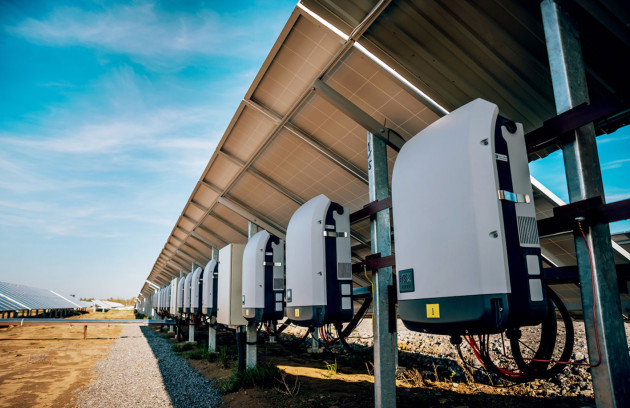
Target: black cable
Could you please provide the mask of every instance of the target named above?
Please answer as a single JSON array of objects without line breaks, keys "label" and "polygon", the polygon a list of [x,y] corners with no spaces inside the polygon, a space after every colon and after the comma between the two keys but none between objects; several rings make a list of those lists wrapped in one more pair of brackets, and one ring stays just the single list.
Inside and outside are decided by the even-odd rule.
[{"label": "black cable", "polygon": [[[547,292],[550,299],[557,308],[563,320],[565,327],[565,340],[563,350],[557,363],[550,368],[543,370],[535,370],[533,363],[539,363],[534,361],[528,364],[522,356],[518,338],[510,339],[510,343],[512,348],[512,354],[520,369],[524,371],[533,371],[536,378],[547,379],[559,374],[565,366],[560,362],[568,362],[573,350],[575,337],[572,318],[567,308],[557,294],[551,289],[547,287]],[[555,312],[552,307],[552,309],[555,321]],[[554,342],[552,350],[555,348],[555,335]],[[550,360],[552,355],[544,360]],[[541,332],[541,338],[544,336]],[[556,330],[557,333],[557,325]]]},{"label": "black cable", "polygon": [[[279,328],[277,331],[276,338],[278,342],[286,346],[295,348],[301,345],[308,337],[310,333],[310,328],[307,330],[305,334],[301,337],[293,336],[297,338],[298,339],[290,340],[284,340],[280,335],[284,329],[285,329],[290,325],[285,322],[284,327]],[[289,321],[288,319],[287,322]]]},{"label": "black cable", "polygon": [[347,351],[351,354],[365,356],[373,353],[373,347],[363,348],[364,347],[358,348],[350,345],[346,340],[346,336],[343,335],[341,324],[336,324],[335,327],[338,333],[340,333],[339,339],[341,343]]}]

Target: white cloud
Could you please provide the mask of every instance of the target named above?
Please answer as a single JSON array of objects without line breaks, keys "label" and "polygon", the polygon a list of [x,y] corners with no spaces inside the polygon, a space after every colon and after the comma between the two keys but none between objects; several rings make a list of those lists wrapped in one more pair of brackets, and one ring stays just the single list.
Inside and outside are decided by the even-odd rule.
[{"label": "white cloud", "polygon": [[[0,142],[31,149],[42,149],[50,152],[83,154],[88,153],[105,154],[123,151],[133,148],[141,148],[146,150],[161,149],[179,149],[195,151],[205,148],[208,152],[217,140],[208,130],[212,124],[210,112],[211,107],[190,107],[172,108],[166,107],[155,111],[146,111],[132,117],[126,115],[98,115],[82,118],[82,123],[74,124],[68,123],[61,127],[55,128],[60,130],[45,138],[19,136],[5,133],[0,135]],[[46,126],[50,129],[56,127]]]},{"label": "white cloud", "polygon": [[[34,42],[60,46],[80,45],[128,55],[167,65],[171,65],[192,56],[207,56],[218,55],[245,58],[252,56],[265,56],[268,47],[260,47],[260,37],[269,38],[259,34],[270,29],[269,19],[277,19],[279,28],[283,17],[252,13],[256,19],[248,24],[244,24],[240,15],[219,14],[209,9],[199,10],[194,13],[168,13],[161,11],[154,1],[145,1],[124,5],[115,5],[104,10],[90,11],[75,7],[58,7],[42,19],[28,18],[13,26],[7,27],[7,32]],[[264,24],[260,24],[262,19],[266,20]]]},{"label": "white cloud", "polygon": [[604,163],[601,164],[601,168],[604,172],[604,170],[608,170],[617,169],[623,167],[627,164],[630,163],[630,158],[626,158],[628,159],[621,159],[608,162]]}]

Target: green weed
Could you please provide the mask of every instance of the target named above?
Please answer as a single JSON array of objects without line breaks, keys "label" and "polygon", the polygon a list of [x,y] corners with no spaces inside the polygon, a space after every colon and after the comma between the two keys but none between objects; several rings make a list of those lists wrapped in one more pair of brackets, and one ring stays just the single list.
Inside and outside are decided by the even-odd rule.
[{"label": "green weed", "polygon": [[181,344],[174,344],[173,346],[173,350],[174,352],[179,353],[191,350],[195,348],[195,345],[191,343],[185,343]]},{"label": "green weed", "polygon": [[229,393],[242,388],[250,388],[255,386],[257,387],[268,388],[276,384],[279,378],[281,378],[281,372],[277,366],[269,363],[263,363],[254,368],[248,369],[242,372],[235,371],[232,376],[219,382],[219,387],[223,393]]},{"label": "green weed", "polygon": [[334,363],[324,362],[325,364],[328,375],[328,376],[332,376],[336,374],[337,374],[338,368],[337,360],[335,358]]}]

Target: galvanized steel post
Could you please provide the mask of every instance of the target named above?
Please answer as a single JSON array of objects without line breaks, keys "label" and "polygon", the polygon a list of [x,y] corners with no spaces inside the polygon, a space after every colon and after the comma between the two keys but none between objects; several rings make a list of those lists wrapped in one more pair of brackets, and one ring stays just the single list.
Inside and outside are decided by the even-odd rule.
[{"label": "galvanized steel post", "polygon": [[[211,353],[216,351],[217,342],[216,344],[216,334],[217,332],[215,327],[209,326],[208,343],[208,349]],[[219,262],[219,252],[218,248],[213,247],[212,250],[212,258]],[[211,318],[211,324],[214,319]],[[212,295],[216,296],[216,292]]]},{"label": "galvanized steel post", "polygon": [[[598,407],[630,407],[630,362],[622,317],[617,277],[611,245],[609,224],[599,224],[583,230],[592,252],[592,271],[587,247],[580,233],[575,238],[575,244],[579,271],[581,292],[590,362],[595,365],[591,370],[595,399]],[[575,21],[554,0],[544,0],[541,4],[542,15],[557,113],[559,114],[589,100],[587,84],[578,31]],[[604,193],[596,142],[594,125],[592,123],[575,130],[575,140],[563,146],[563,151],[570,201],[574,202],[597,196],[604,198]]]},{"label": "galvanized steel post", "polygon": [[[188,317],[189,321],[189,334],[188,343],[195,343],[195,335],[196,323],[194,317],[190,312]],[[191,267],[191,274],[200,266],[195,263],[196,262],[192,262]],[[192,294],[190,297],[191,301],[191,305],[190,310],[192,310]]]},{"label": "galvanized steel post", "polygon": [[[248,322],[246,332],[246,368],[255,368],[257,364],[257,326],[256,322]],[[258,225],[252,222],[248,222],[248,238],[250,238],[258,232]]]},{"label": "galvanized steel post", "polygon": [[[373,292],[374,368],[375,406],[380,407],[392,408],[396,406],[396,388],[395,379],[397,356],[397,337],[395,328],[396,320],[391,323],[390,318],[394,302],[390,297],[393,280],[392,267],[386,267],[378,270],[373,276]],[[384,141],[368,131],[367,138],[369,191],[369,202],[386,198],[390,195],[387,160],[387,149]],[[391,255],[391,222],[389,209],[378,212],[371,220],[371,253],[380,253],[382,257]]]}]

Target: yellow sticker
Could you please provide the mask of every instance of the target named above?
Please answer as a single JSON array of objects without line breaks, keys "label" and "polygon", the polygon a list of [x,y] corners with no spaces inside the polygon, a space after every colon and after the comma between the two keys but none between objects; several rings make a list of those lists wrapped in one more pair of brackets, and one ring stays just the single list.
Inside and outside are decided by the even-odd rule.
[{"label": "yellow sticker", "polygon": [[245,309],[245,315],[248,316],[249,316],[249,309]]},{"label": "yellow sticker", "polygon": [[299,317],[299,310],[297,307],[295,310],[295,317]]},{"label": "yellow sticker", "polygon": [[439,304],[427,304],[426,306],[427,314],[427,318],[440,318]]}]

